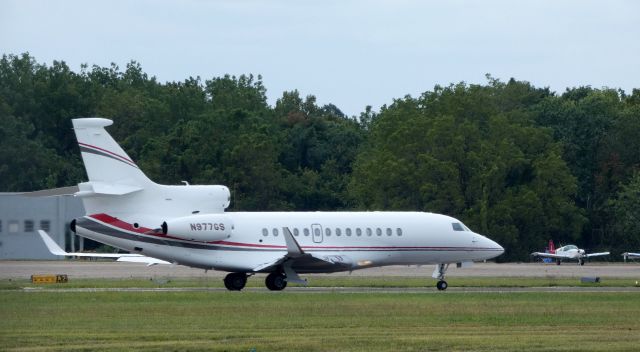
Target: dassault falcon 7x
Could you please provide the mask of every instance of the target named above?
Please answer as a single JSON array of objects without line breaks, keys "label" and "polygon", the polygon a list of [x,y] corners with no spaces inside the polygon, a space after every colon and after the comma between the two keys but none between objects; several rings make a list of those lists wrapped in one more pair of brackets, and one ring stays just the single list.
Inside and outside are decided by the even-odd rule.
[{"label": "dassault falcon 7x", "polygon": [[554,249],[553,241],[550,241],[549,244],[548,252],[533,252],[530,256],[537,257],[550,258],[555,259],[557,265],[561,265],[562,260],[577,260],[579,265],[585,265],[585,260],[592,257],[609,255],[611,253],[607,252],[591,253],[586,253],[584,249],[581,249],[574,245],[566,245],[556,249]]},{"label": "dassault falcon 7x", "polygon": [[[148,178],[105,130],[113,121],[101,118],[80,118],[72,121],[89,181],[80,184],[74,195],[82,199],[87,215],[72,221],[70,228],[79,235],[130,252],[125,255],[115,255],[119,260],[161,264],[174,263],[192,267],[230,272],[223,281],[228,290],[242,290],[248,277],[256,273],[268,273],[265,284],[271,290],[283,290],[288,282],[306,284],[298,275],[304,273],[327,273],[390,265],[412,265],[437,264],[433,274],[439,290],[446,289],[445,273],[450,264],[464,264],[493,258],[505,252],[501,246],[488,238],[473,232],[457,219],[443,215],[419,212],[224,212],[230,201],[229,188],[219,185],[158,185]],[[41,233],[50,250],[59,255],[76,255],[62,251],[43,231]]]}]

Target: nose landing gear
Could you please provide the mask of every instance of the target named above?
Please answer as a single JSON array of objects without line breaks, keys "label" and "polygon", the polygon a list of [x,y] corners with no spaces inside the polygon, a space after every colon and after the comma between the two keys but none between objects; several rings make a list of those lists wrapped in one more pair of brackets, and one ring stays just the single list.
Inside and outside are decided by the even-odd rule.
[{"label": "nose landing gear", "polygon": [[445,273],[449,266],[449,264],[438,264],[435,269],[432,275],[432,277],[439,280],[436,286],[438,290],[443,291],[447,289],[448,285],[448,284],[445,280]]}]

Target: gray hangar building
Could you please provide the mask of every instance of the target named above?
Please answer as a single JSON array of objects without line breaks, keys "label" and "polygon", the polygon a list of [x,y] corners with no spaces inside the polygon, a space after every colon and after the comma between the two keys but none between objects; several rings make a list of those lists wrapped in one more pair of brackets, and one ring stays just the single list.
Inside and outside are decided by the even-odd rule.
[{"label": "gray hangar building", "polygon": [[[64,249],[71,251],[75,251],[75,236],[69,229],[69,224],[73,219],[84,215],[84,208],[80,199],[72,196],[55,196],[41,197],[25,196],[21,193],[0,193],[0,260],[19,259],[64,259],[61,257],[52,255],[47,249],[36,230],[43,229]],[[82,241],[79,241],[79,246],[83,245]]]}]

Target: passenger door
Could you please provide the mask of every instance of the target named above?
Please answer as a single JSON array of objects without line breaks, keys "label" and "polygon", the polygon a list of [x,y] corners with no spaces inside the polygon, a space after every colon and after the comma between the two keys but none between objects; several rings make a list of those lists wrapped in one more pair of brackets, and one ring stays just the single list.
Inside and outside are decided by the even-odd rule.
[{"label": "passenger door", "polygon": [[323,239],[322,226],[319,224],[312,224],[311,227],[312,234],[312,238],[314,243],[322,243]]}]

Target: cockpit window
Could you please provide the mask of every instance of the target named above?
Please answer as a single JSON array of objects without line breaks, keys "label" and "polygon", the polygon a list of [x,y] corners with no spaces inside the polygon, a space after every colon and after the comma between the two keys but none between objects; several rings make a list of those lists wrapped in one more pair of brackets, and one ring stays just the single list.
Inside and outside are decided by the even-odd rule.
[{"label": "cockpit window", "polygon": [[456,231],[465,231],[465,230],[462,224],[460,223],[452,223],[453,230]]}]

